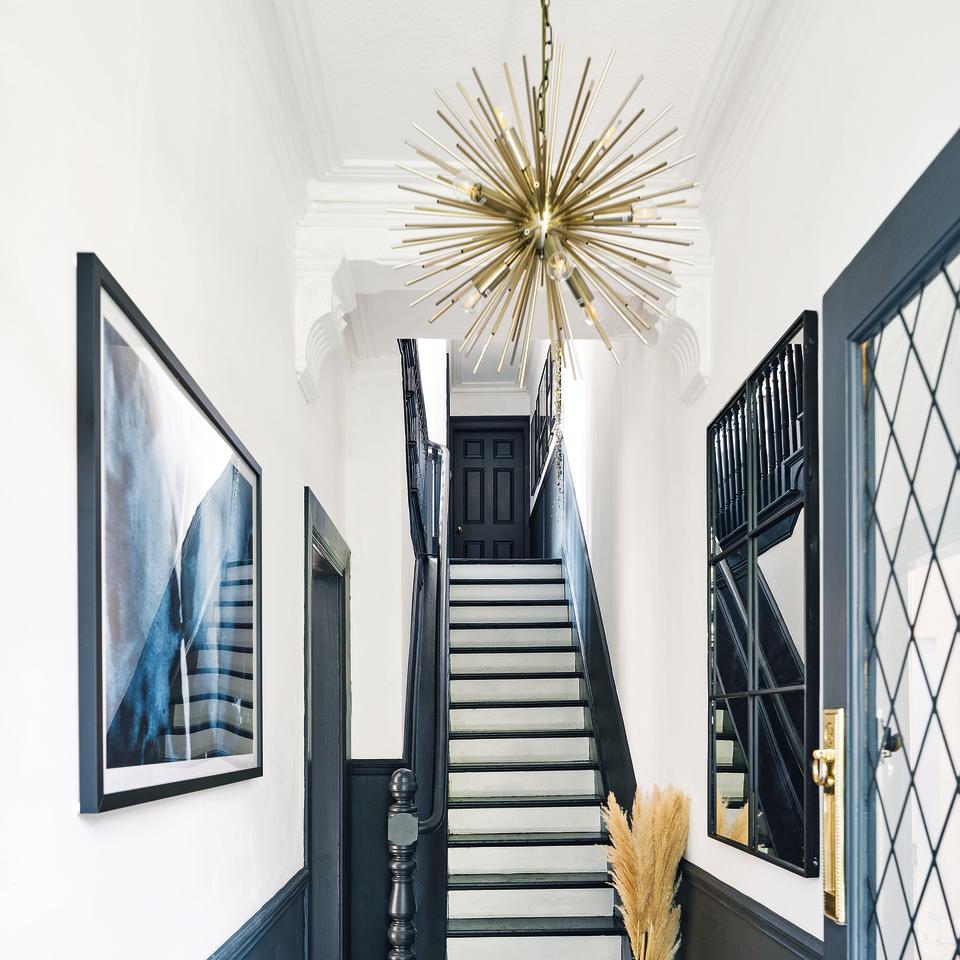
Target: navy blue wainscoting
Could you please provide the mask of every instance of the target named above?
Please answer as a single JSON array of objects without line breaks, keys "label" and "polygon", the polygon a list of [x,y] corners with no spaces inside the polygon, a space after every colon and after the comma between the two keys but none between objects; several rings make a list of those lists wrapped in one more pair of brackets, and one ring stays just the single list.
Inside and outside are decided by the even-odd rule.
[{"label": "navy blue wainscoting", "polygon": [[407,765],[402,759],[352,760],[348,763],[349,776],[349,799],[348,812],[349,834],[349,957],[353,960],[376,960],[387,955],[388,900],[390,889],[389,859],[386,836],[387,809],[390,803],[389,782],[394,771]]},{"label": "navy blue wainscoting", "polygon": [[309,875],[307,869],[302,869],[223,945],[211,955],[210,960],[297,960],[306,956],[305,947],[306,898]]},{"label": "navy blue wainscoting", "polygon": [[[614,792],[622,806],[629,807],[636,790],[636,780],[611,664],[597,593],[570,471],[562,469],[562,483],[558,483],[558,457],[555,451],[539,491],[530,519],[531,557],[558,559],[563,561],[570,596],[571,618],[575,623],[583,658],[586,679],[592,705],[597,747],[605,788]],[[557,451],[565,459],[562,440]]]},{"label": "navy blue wainscoting", "polygon": [[823,942],[695,865],[682,861],[681,866],[681,885],[678,898],[682,912],[682,940],[678,960],[822,960],[824,953]]}]

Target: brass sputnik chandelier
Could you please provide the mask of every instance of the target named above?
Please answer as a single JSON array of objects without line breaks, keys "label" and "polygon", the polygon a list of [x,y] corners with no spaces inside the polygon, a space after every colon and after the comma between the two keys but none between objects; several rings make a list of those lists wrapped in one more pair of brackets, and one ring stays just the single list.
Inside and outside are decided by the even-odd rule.
[{"label": "brass sputnik chandelier", "polygon": [[581,145],[615,53],[611,53],[598,80],[591,78],[589,57],[582,72],[563,138],[557,143],[564,47],[559,44],[555,83],[551,75],[554,47],[548,0],[542,0],[542,71],[539,88],[531,84],[526,55],[522,59],[523,83],[519,99],[508,64],[502,64],[513,115],[495,105],[477,71],[472,69],[481,95],[473,98],[462,84],[456,84],[469,112],[463,117],[440,90],[438,116],[453,137],[454,149],[415,123],[414,128],[429,144],[406,142],[430,167],[397,166],[433,184],[434,191],[403,184],[399,187],[433,201],[395,212],[417,217],[397,228],[415,233],[394,246],[417,248],[417,259],[398,266],[419,268],[408,286],[443,278],[410,305],[433,300],[432,323],[458,303],[472,317],[460,348],[468,356],[482,342],[475,371],[495,339],[502,337],[498,369],[519,363],[519,382],[523,383],[540,293],[544,294],[549,335],[556,352],[578,373],[564,286],[615,359],[620,362],[597,310],[597,294],[643,342],[651,324],[644,313],[667,316],[661,301],[678,293],[672,265],[690,263],[673,255],[676,248],[691,244],[673,234],[681,227],[666,210],[684,205],[683,193],[697,184],[661,180],[663,176],[693,156],[657,160],[680,141],[676,126],[660,134],[655,129],[671,108],[646,121],[642,107],[625,121],[622,116],[643,78],[638,78],[596,137]]}]

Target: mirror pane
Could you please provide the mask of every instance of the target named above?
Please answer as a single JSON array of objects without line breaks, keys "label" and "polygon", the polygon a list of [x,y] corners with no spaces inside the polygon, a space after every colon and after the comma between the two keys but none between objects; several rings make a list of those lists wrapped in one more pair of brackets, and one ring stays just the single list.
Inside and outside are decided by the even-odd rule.
[{"label": "mirror pane", "polygon": [[764,694],[755,698],[757,750],[756,788],[757,804],[757,850],[798,866],[804,863],[804,799],[806,766],[804,748],[804,691]]},{"label": "mirror pane", "polygon": [[749,847],[749,774],[748,770],[749,742],[748,697],[717,701],[715,707],[714,730],[713,771],[716,835]]},{"label": "mirror pane", "polygon": [[757,576],[757,626],[758,642],[757,685],[759,689],[797,685],[804,683],[805,615],[805,543],[804,512],[800,508],[761,533],[756,540],[758,569]]},{"label": "mirror pane", "polygon": [[711,567],[710,613],[711,617],[711,657],[713,665],[714,694],[719,695],[748,690],[749,677],[749,656],[748,639],[749,631],[748,550],[746,544]]}]

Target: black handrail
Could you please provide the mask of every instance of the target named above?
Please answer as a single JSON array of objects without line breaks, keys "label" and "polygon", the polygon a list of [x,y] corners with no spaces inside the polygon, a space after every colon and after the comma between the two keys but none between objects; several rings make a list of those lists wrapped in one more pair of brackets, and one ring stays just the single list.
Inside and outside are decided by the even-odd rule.
[{"label": "black handrail", "polygon": [[[415,340],[399,340],[402,365],[407,483],[412,542],[417,565],[413,597],[404,743],[405,767],[394,773],[391,789],[395,802],[388,813],[388,846],[391,856],[390,925],[388,935],[393,960],[410,960],[413,956],[415,903],[413,875],[418,837],[433,833],[446,821],[449,768],[449,723],[450,689],[448,524],[449,514],[449,455],[446,447],[428,440],[418,354]],[[422,746],[428,753],[428,769],[432,766],[432,798],[428,817],[418,814],[416,772]],[[421,730],[422,717],[432,713],[420,698],[433,698],[433,730]],[[432,657],[434,684],[424,695],[424,674]]]},{"label": "black handrail", "polygon": [[530,443],[532,461],[530,475],[531,493],[535,492],[549,458],[555,423],[554,390],[555,370],[552,350],[548,350],[538,388],[534,410],[531,416]]}]

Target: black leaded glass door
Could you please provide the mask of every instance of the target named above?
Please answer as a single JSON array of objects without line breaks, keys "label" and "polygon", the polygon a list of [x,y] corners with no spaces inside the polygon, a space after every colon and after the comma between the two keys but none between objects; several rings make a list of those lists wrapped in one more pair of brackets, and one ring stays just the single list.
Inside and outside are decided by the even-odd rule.
[{"label": "black leaded glass door", "polygon": [[890,960],[946,960],[960,956],[960,555],[960,135],[956,136],[829,291],[824,304],[824,543],[824,705],[847,708],[846,764],[845,927],[828,920],[825,925],[825,956]]}]

